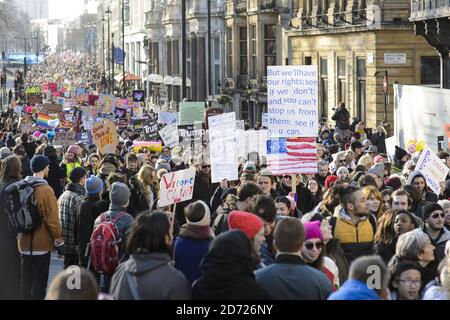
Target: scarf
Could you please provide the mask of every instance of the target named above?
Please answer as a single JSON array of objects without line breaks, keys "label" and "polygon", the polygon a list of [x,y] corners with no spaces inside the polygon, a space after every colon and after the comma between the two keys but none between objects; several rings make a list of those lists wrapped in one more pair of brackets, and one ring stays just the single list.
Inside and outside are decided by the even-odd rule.
[{"label": "scarf", "polygon": [[214,238],[214,234],[210,226],[195,226],[188,224],[184,224],[181,228],[179,235],[182,237],[186,238],[190,238],[198,240],[211,240]]}]

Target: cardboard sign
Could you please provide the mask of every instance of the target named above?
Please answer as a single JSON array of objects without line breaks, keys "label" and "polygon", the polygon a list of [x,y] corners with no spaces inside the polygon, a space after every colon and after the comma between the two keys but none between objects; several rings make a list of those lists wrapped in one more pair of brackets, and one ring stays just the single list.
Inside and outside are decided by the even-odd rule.
[{"label": "cardboard sign", "polygon": [[95,124],[92,130],[92,138],[94,144],[96,144],[97,148],[102,154],[111,153],[115,153],[118,141],[117,129],[113,121],[107,120],[106,121]]},{"label": "cardboard sign", "polygon": [[74,145],[77,141],[76,132],[72,131],[57,131],[56,133],[55,131],[55,136],[53,141],[53,145],[67,146]]},{"label": "cardboard sign", "polygon": [[166,126],[166,127],[159,131],[159,133],[162,139],[163,139],[164,145],[170,147],[168,148],[173,148],[179,144],[179,139],[178,126],[177,122],[172,124]]},{"label": "cardboard sign", "polygon": [[181,103],[180,104],[180,117],[179,121],[181,126],[186,125],[192,125],[196,122],[201,122],[203,123],[205,119],[205,103],[203,102],[183,102]]},{"label": "cardboard sign", "polygon": [[63,106],[60,104],[44,104],[43,109],[43,113],[50,114],[55,114],[60,112],[63,111]]},{"label": "cardboard sign", "polygon": [[415,168],[415,170],[423,174],[426,180],[427,186],[435,193],[439,195],[441,190],[440,183],[445,181],[447,174],[448,176],[449,169],[443,161],[431,150],[427,146],[423,150]]},{"label": "cardboard sign", "polygon": [[195,179],[195,168],[191,168],[191,169],[179,171],[174,172],[165,174],[162,178],[160,184],[160,199],[158,203],[158,207],[162,207],[181,202],[191,200],[193,195]]}]

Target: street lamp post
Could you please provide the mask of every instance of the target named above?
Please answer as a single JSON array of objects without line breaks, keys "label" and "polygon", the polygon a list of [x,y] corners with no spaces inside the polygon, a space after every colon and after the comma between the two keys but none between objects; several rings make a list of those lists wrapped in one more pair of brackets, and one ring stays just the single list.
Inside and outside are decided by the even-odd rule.
[{"label": "street lamp post", "polygon": [[111,46],[112,53],[112,57],[111,61],[112,71],[111,82],[112,94],[114,94],[114,86],[115,82],[114,75],[115,74],[114,69],[115,67],[114,62],[115,58],[114,49],[114,34],[113,32],[111,36],[112,38],[112,48]]},{"label": "street lamp post", "polygon": [[208,47],[208,57],[207,61],[208,65],[207,70],[208,68],[208,96],[212,96],[212,74],[211,69],[212,63],[211,58],[212,60],[212,53],[211,32],[211,0],[207,0],[207,27]]},{"label": "street lamp post", "polygon": [[108,59],[107,57],[108,63],[108,74],[109,72],[108,79],[108,93],[111,94],[111,86],[110,88],[111,80],[111,68],[110,47],[110,16],[112,12],[111,11],[109,7],[105,13],[108,15],[108,46],[107,53]]},{"label": "street lamp post", "polygon": [[186,25],[186,1],[182,0],[181,3],[181,7],[182,27],[181,25],[182,33],[182,65],[182,88],[181,97],[183,101],[186,96],[186,86],[187,76],[186,63],[187,53],[186,40],[187,36]]},{"label": "street lamp post", "polygon": [[125,0],[122,0],[122,44],[123,48],[122,63],[123,68],[122,87],[122,97],[124,98],[126,97],[125,78]]},{"label": "street lamp post", "polygon": [[106,80],[106,59],[105,54],[106,56],[105,49],[105,24],[106,20],[103,14],[102,23],[102,58],[101,56],[103,63],[103,84],[105,84]]}]

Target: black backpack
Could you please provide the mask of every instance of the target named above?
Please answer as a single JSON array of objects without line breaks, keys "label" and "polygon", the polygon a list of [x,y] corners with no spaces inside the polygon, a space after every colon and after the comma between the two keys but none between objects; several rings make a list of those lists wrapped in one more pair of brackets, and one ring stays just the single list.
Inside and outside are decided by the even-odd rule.
[{"label": "black backpack", "polygon": [[34,188],[38,185],[42,185],[42,183],[28,183],[25,179],[12,184],[5,188],[5,195],[6,201],[5,206],[5,210],[8,215],[10,225],[13,231],[17,233],[32,233],[39,227],[42,222],[42,219],[37,209],[36,202],[34,196]]}]

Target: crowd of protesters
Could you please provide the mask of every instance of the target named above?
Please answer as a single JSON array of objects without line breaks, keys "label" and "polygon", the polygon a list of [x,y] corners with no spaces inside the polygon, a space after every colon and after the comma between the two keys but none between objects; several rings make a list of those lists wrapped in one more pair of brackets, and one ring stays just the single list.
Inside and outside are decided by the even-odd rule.
[{"label": "crowd of protesters", "polygon": [[[3,133],[0,142],[0,202],[5,203],[5,191],[10,185],[23,179],[34,186],[34,201],[43,221],[32,234],[14,234],[10,229],[5,206],[0,206],[0,260],[4,262],[0,267],[0,299],[107,299],[130,300],[164,299],[225,300],[301,299],[314,300],[391,299],[395,300],[450,299],[450,176],[437,195],[428,188],[425,177],[414,169],[423,146],[417,143],[406,150],[396,146],[394,158],[388,158],[385,141],[388,133],[382,124],[374,130],[367,129],[364,123],[351,118],[342,102],[331,119],[336,122],[320,128],[317,152],[317,175],[297,175],[295,186],[291,175],[275,176],[263,165],[245,159],[239,163],[239,180],[211,184],[211,164],[207,153],[186,157],[181,147],[164,147],[161,153],[133,149],[133,141],[140,136],[131,130],[119,130],[120,141],[115,153],[101,154],[95,145],[76,144],[65,147],[60,154],[45,129],[31,133],[20,133],[14,118],[1,119]],[[118,262],[109,274],[98,274],[89,251],[93,234],[106,221],[114,223],[121,241],[118,245]],[[161,179],[164,174],[195,166],[196,174],[192,200],[178,204],[175,211],[159,205]],[[51,255],[54,250],[63,258],[65,271],[58,275],[47,289]],[[69,290],[67,280],[74,265],[79,266],[82,290]],[[64,69],[57,56],[50,59],[46,71],[50,75]],[[379,286],[369,286],[371,266],[379,270]],[[60,75],[75,82],[80,70],[68,70]],[[450,154],[441,151],[438,156],[450,167]],[[43,71],[39,68],[33,71],[40,77]]]}]

